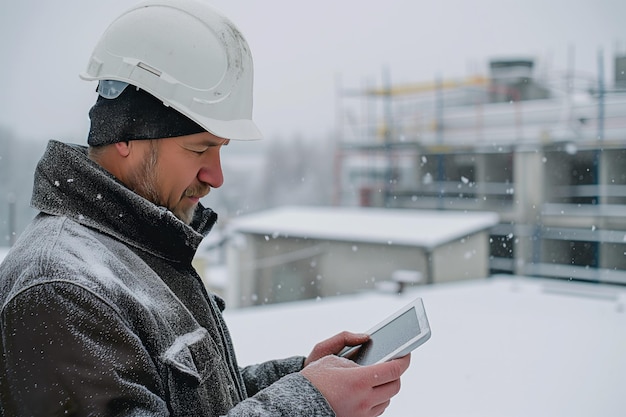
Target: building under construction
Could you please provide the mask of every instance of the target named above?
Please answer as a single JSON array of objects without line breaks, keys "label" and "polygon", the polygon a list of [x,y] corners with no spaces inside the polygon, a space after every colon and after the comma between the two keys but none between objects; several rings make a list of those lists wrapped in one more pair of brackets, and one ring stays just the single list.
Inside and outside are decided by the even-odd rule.
[{"label": "building under construction", "polygon": [[403,85],[384,83],[382,87],[364,87],[353,90],[340,89],[338,93],[338,137],[336,167],[339,180],[335,192],[336,204],[396,208],[499,212],[501,222],[491,233],[490,267],[493,272],[626,284],[626,54],[614,57],[614,78],[605,81],[600,58],[598,77],[579,78],[570,72],[554,78],[536,76],[534,59],[492,60],[488,77],[473,77],[463,80],[436,80],[430,83]]}]

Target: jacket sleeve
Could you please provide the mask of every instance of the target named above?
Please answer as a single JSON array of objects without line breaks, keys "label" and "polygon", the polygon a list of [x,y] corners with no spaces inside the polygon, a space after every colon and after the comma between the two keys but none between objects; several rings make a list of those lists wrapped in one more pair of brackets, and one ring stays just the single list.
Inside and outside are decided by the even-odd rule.
[{"label": "jacket sleeve", "polygon": [[275,417],[279,416],[290,417],[334,417],[335,413],[322,395],[304,376],[296,372],[282,378],[256,394],[235,406],[227,416],[232,417],[256,416],[263,417]]},{"label": "jacket sleeve", "polygon": [[266,388],[283,377],[292,373],[300,371],[303,367],[304,357],[298,356],[290,358],[270,361],[255,365],[245,367],[240,370],[245,384],[248,395],[252,396],[261,390]]},{"label": "jacket sleeve", "polygon": [[79,416],[141,416],[165,417],[171,415],[164,400],[156,368],[140,342],[125,326],[112,308],[108,308],[97,296],[76,286],[63,283],[49,283],[28,288],[15,296],[4,306],[0,320],[1,335],[0,344],[0,399],[5,417],[48,416],[66,415]]}]

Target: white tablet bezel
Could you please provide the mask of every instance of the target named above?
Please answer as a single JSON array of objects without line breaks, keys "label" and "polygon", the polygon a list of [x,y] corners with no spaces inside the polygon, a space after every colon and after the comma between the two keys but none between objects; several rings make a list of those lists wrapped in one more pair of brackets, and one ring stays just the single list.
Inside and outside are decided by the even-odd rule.
[{"label": "white tablet bezel", "polygon": [[[415,311],[420,331],[412,336],[409,340],[384,356],[375,363],[380,363],[404,356],[424,343],[430,338],[431,334],[430,326],[427,318],[422,299],[416,298],[379,323],[375,326],[369,329],[366,333],[370,335],[384,327],[409,310],[413,309]],[[342,350],[337,356],[348,357],[364,345],[349,347]]]}]

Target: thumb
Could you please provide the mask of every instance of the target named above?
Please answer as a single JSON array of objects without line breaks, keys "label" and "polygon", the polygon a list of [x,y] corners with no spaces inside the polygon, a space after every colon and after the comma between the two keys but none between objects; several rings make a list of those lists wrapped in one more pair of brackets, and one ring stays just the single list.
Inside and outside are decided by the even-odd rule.
[{"label": "thumb", "polygon": [[368,341],[371,337],[367,334],[361,333],[355,333],[344,331],[330,338],[325,341],[320,343],[321,347],[329,354],[336,354],[346,347],[350,347],[360,345]]}]

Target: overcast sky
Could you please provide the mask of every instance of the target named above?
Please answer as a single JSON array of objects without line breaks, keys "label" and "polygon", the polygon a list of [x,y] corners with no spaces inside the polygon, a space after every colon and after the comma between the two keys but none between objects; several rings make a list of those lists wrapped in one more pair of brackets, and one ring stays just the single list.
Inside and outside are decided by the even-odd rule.
[{"label": "overcast sky", "polygon": [[[255,61],[255,120],[267,137],[298,135],[312,138],[330,133],[335,123],[335,79],[340,76],[344,87],[360,87],[365,81],[381,83],[382,68],[388,68],[393,83],[431,81],[438,75],[445,79],[462,78],[478,73],[486,76],[487,61],[493,57],[535,57],[541,60],[541,69],[564,72],[568,66],[568,50],[574,49],[574,70],[596,76],[598,51],[603,49],[607,74],[612,76],[613,56],[616,51],[626,52],[626,0],[443,0],[431,1],[409,0],[318,0],[314,2],[279,0],[212,0],[212,4],[223,11],[238,25],[250,44]],[[0,126],[8,127],[19,137],[82,141],[88,126],[87,112],[95,99],[95,84],[79,80],[78,73],[84,70],[93,47],[110,21],[136,2],[132,0],[3,1],[0,10],[0,88],[1,96]]]}]

